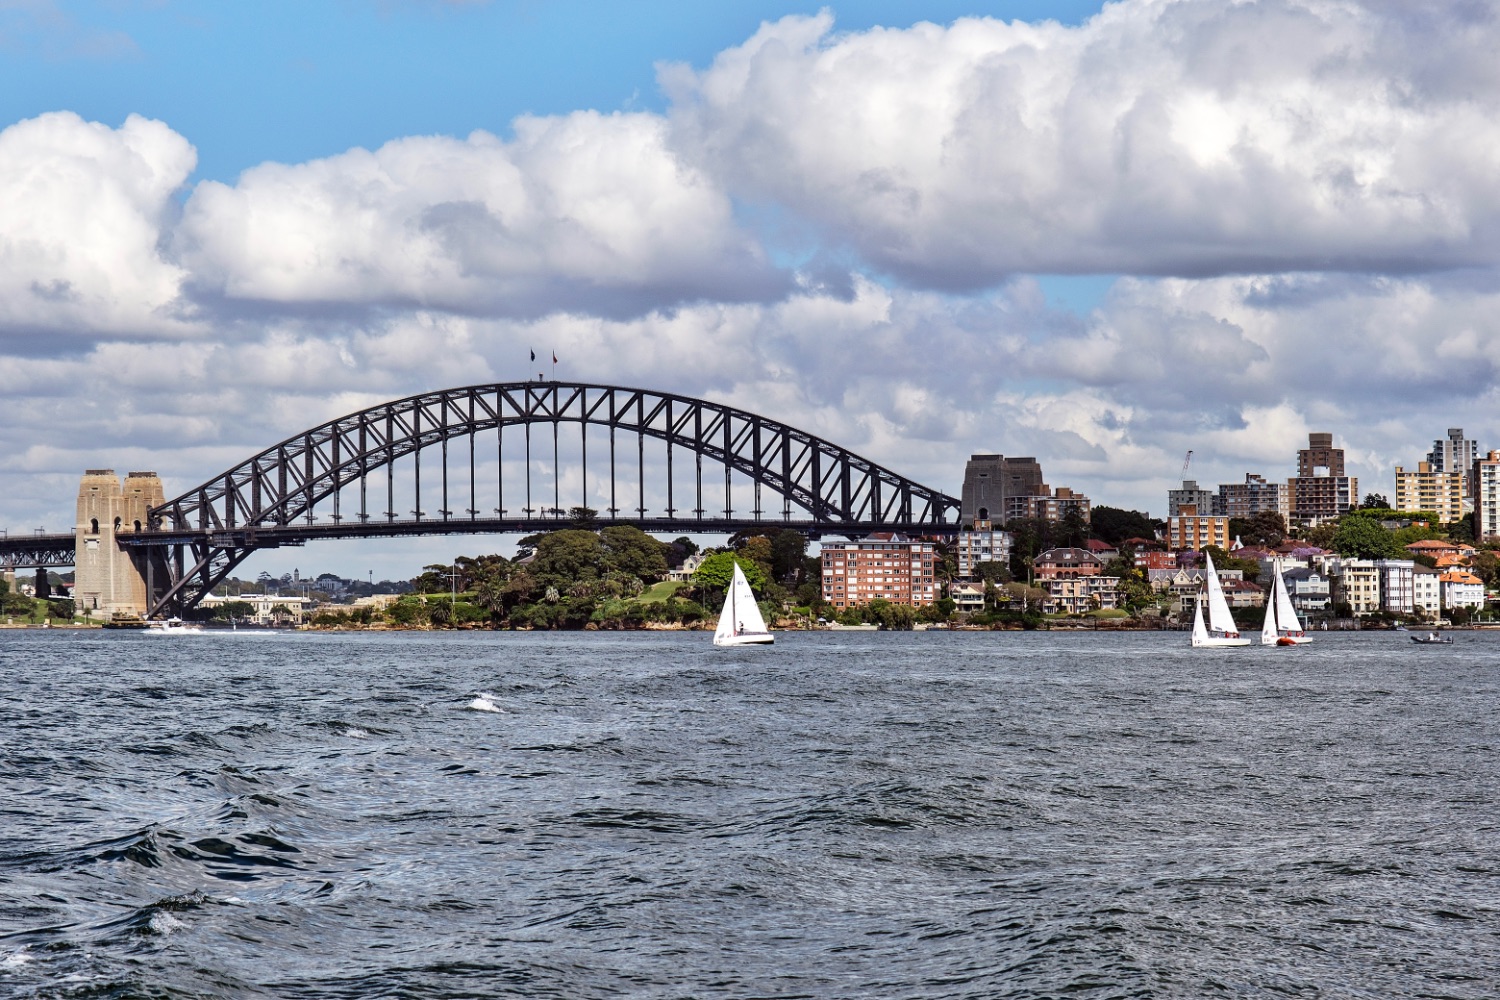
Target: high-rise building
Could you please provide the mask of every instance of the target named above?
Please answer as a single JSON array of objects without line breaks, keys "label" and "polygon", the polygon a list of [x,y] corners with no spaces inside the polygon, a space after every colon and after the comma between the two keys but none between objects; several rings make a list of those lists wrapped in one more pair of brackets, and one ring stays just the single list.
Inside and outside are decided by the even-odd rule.
[{"label": "high-rise building", "polygon": [[1430,462],[1419,462],[1417,470],[1409,471],[1400,466],[1395,467],[1395,480],[1396,486],[1395,509],[1399,511],[1432,511],[1442,523],[1451,523],[1462,519],[1465,513],[1465,483],[1470,475],[1459,471],[1446,472],[1434,469]]},{"label": "high-rise building", "polygon": [[1071,513],[1075,513],[1086,523],[1090,522],[1091,502],[1087,496],[1066,487],[1059,487],[1053,492],[1044,483],[1041,488],[1043,492],[1036,495],[1006,497],[1005,516],[1007,522],[1022,519],[1061,521]]},{"label": "high-rise building", "polygon": [[1475,484],[1474,507],[1474,529],[1476,538],[1480,543],[1500,538],[1500,451],[1491,450],[1485,458],[1479,459],[1473,464],[1473,476]]},{"label": "high-rise building", "polygon": [[933,604],[938,595],[934,571],[935,552],[933,543],[914,541],[900,534],[875,533],[859,541],[843,543],[824,543],[822,547],[822,583],[824,600],[838,608],[864,604],[879,598],[898,604],[922,606]]},{"label": "high-rise building", "polygon": [[1344,449],[1333,447],[1333,434],[1324,432],[1309,433],[1309,448],[1298,450],[1298,475],[1287,483],[1291,519],[1301,521],[1315,521],[1340,516],[1359,504],[1357,477],[1345,476]]},{"label": "high-rise building", "polygon": [[1197,511],[1210,512],[1214,504],[1214,497],[1211,491],[1200,488],[1197,481],[1183,479],[1181,489],[1168,490],[1168,516],[1175,516],[1179,514],[1183,505],[1192,505]]},{"label": "high-rise building", "polygon": [[1050,495],[1050,490],[1044,482],[1041,466],[1034,457],[1019,457],[1007,458],[1001,455],[971,455],[966,467],[961,497],[961,524],[971,525],[980,520],[995,521],[1005,519],[1008,498]]},{"label": "high-rise building", "polygon": [[1464,484],[1464,498],[1468,503],[1468,509],[1472,510],[1472,502],[1477,490],[1477,483],[1474,478],[1475,463],[1480,456],[1477,441],[1465,439],[1462,428],[1448,428],[1446,438],[1434,440],[1433,449],[1427,456],[1429,463],[1434,471],[1442,473],[1457,473],[1462,475]]},{"label": "high-rise building", "polygon": [[1309,448],[1298,450],[1298,477],[1332,476],[1337,477],[1345,474],[1343,449],[1333,448],[1333,434],[1324,432],[1309,433]]},{"label": "high-rise building", "polygon": [[[1213,503],[1213,513],[1231,518],[1249,518],[1258,513],[1270,511],[1280,514],[1284,519],[1290,512],[1288,485],[1284,483],[1270,483],[1263,476],[1247,473],[1244,483],[1220,484],[1218,494]],[[1210,509],[1199,506],[1199,510]]]},{"label": "high-rise building", "polygon": [[1167,518],[1167,546],[1170,551],[1192,550],[1200,551],[1211,544],[1227,551],[1230,545],[1228,518],[1223,516],[1200,515],[1194,505],[1184,505],[1178,514]]}]

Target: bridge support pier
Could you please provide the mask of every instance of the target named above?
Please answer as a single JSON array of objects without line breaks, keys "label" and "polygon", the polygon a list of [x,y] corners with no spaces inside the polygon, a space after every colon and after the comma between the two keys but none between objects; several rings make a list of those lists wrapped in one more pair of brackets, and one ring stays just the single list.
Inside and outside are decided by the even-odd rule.
[{"label": "bridge support pier", "polygon": [[147,530],[150,507],[163,503],[163,485],[154,472],[129,472],[123,484],[111,469],[87,470],[80,483],[75,530],[75,607],[107,617],[118,614],[145,615],[150,604],[141,559],[121,545],[121,539]]}]

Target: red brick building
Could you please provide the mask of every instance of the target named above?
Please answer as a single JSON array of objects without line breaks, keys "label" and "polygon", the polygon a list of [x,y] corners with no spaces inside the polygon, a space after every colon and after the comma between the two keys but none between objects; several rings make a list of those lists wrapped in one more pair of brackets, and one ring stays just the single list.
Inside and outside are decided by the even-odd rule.
[{"label": "red brick building", "polygon": [[914,541],[898,534],[878,533],[859,541],[842,543],[825,543],[821,546],[823,599],[838,609],[865,604],[878,598],[897,604],[923,606],[933,604],[939,595],[934,573],[934,543]]}]

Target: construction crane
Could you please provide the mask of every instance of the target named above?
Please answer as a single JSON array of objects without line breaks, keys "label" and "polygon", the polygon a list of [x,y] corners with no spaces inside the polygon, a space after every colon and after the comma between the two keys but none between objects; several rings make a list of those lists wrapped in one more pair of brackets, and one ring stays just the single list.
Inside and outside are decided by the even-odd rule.
[{"label": "construction crane", "polygon": [[1191,449],[1187,451],[1182,467],[1181,476],[1182,481],[1186,482],[1186,479],[1190,463],[1194,452]]}]

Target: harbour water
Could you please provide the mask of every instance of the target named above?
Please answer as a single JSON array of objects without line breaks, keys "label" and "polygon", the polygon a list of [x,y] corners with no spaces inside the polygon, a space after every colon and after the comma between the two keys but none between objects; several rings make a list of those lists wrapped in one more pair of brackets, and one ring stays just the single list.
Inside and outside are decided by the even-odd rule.
[{"label": "harbour water", "polygon": [[720,650],[699,633],[221,634],[167,638],[115,632],[0,632],[0,996],[84,998],[655,997],[1495,997],[1500,983],[1500,636],[1462,633],[1454,646],[1417,648],[1402,634],[1321,635],[1304,649],[1190,651],[1184,634],[784,633],[773,648]]}]

